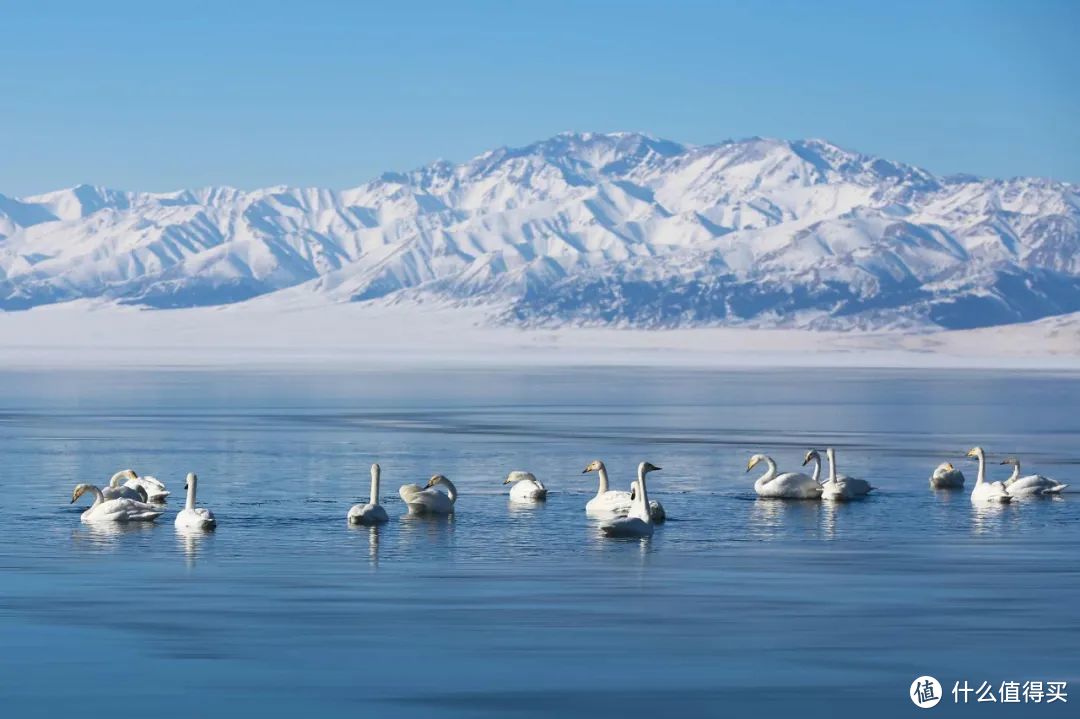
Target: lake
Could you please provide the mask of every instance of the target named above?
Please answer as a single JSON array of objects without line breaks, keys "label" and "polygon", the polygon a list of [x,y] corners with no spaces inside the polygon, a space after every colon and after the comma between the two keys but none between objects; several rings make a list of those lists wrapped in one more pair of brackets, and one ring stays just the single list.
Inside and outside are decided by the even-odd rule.
[{"label": "lake", "polygon": [[[954,706],[953,682],[1064,681],[1080,692],[1080,496],[1068,496],[973,509],[966,492],[930,491],[927,476],[942,461],[953,461],[974,485],[975,467],[963,454],[976,443],[987,449],[994,478],[1008,476],[999,459],[1017,453],[1032,471],[1080,484],[1080,375],[1049,373],[873,370],[695,371],[646,369],[423,370],[378,372],[66,371],[0,373],[0,422],[4,491],[0,496],[0,703],[6,716],[358,716],[442,717],[791,715],[907,716],[920,712],[906,697],[917,675],[934,675],[948,696],[935,710],[953,715],[1065,716],[1071,705]],[[756,499],[745,462],[756,451],[773,455],[782,470],[797,470],[806,448],[836,446],[841,472],[869,480],[879,489],[866,500],[841,505]],[[617,489],[626,489],[639,460],[664,468],[649,477],[650,496],[663,502],[670,518],[650,540],[605,540],[583,509],[598,479],[580,472],[593,458],[605,460]],[[126,466],[162,479],[174,494],[157,524],[110,529],[84,525],[69,498],[76,482],[103,483]],[[451,519],[405,518],[396,488],[439,472],[451,477],[462,493]],[[199,474],[199,504],[214,509],[220,527],[208,536],[179,536],[172,524],[188,470]],[[346,525],[347,508],[368,496],[370,463],[382,465],[383,502],[392,520],[377,530]],[[513,468],[531,470],[550,487],[549,501],[536,507],[510,506],[502,480]]]}]

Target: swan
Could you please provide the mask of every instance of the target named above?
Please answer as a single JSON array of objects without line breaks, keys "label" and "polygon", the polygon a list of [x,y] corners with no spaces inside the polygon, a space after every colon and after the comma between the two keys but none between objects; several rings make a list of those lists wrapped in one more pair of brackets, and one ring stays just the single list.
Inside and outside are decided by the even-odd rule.
[{"label": "swan", "polygon": [[801,473],[791,473],[777,474],[777,467],[775,463],[770,457],[760,454],[755,454],[749,460],[746,471],[750,472],[759,462],[766,462],[769,470],[754,483],[755,492],[761,497],[776,498],[805,499],[819,499],[822,494],[822,486],[811,477]]},{"label": "swan", "polygon": [[[666,512],[662,505],[656,500],[649,500],[650,516],[654,524],[660,524],[666,522]],[[636,497],[637,480],[631,481],[631,502],[635,501]]]},{"label": "swan", "polygon": [[826,499],[838,501],[844,501],[864,497],[874,489],[867,481],[837,474],[836,470],[835,451],[830,447],[825,450],[829,461],[829,478],[822,486],[822,499]]},{"label": "swan", "polygon": [[615,517],[601,526],[601,531],[608,537],[651,537],[654,530],[654,521],[650,509],[646,485],[646,475],[650,472],[662,469],[648,462],[641,462],[638,467],[638,478],[632,485],[634,494],[634,498],[626,516]]},{"label": "swan", "polygon": [[148,494],[144,488],[140,485],[133,486],[121,485],[121,481],[128,480],[137,479],[138,475],[132,469],[126,469],[115,473],[110,479],[108,485],[101,489],[103,497],[107,500],[112,499],[132,499],[146,503],[148,500]]},{"label": "swan", "polygon": [[[633,500],[631,492],[618,490],[609,490],[609,483],[606,467],[602,461],[594,460],[583,470],[582,474],[597,472],[599,477],[599,486],[597,494],[586,505],[586,513],[591,516],[605,516],[613,513],[618,514],[628,514]],[[666,518],[666,512],[660,503],[652,499],[649,503],[650,516],[654,522],[663,522]]]},{"label": "swan", "polygon": [[511,471],[502,484],[513,484],[510,493],[510,500],[518,502],[529,502],[547,500],[547,489],[532,473],[524,471]]},{"label": "swan", "polygon": [[[821,462],[820,453],[815,449],[811,449],[806,454],[802,465],[805,466],[812,461],[814,462],[814,468],[811,476],[814,481],[820,484]],[[842,480],[851,478],[846,475],[837,474],[838,478]]]},{"label": "swan", "polygon": [[388,516],[385,510],[379,503],[380,480],[381,470],[380,465],[376,463],[371,465],[370,471],[371,475],[371,485],[369,503],[363,505],[359,504],[353,505],[347,513],[347,519],[350,524],[370,525],[388,522]]},{"label": "swan", "polygon": [[[450,480],[442,475],[434,475],[423,488],[414,484],[404,485],[399,490],[399,496],[407,504],[410,514],[450,514],[454,512],[457,495],[457,489]],[[443,485],[448,488],[446,493],[435,488],[439,485]]]},{"label": "swan", "polygon": [[954,467],[951,462],[946,462],[939,465],[932,474],[930,480],[930,487],[934,489],[947,489],[962,488],[965,480],[962,472]]},{"label": "swan", "polygon": [[175,527],[181,529],[209,530],[216,528],[216,520],[212,512],[208,508],[195,508],[196,496],[197,477],[195,473],[187,473],[185,487],[187,493],[185,507],[177,515],[175,521]]},{"label": "swan", "polygon": [[1013,465],[1012,475],[1003,482],[1009,494],[1015,497],[1024,496],[1043,496],[1061,493],[1068,485],[1056,481],[1042,475],[1031,475],[1020,477],[1020,460],[1011,457],[1002,461],[1001,465]]},{"label": "swan", "polygon": [[135,490],[142,488],[150,503],[164,503],[170,494],[166,489],[164,484],[152,476],[140,476],[133,470],[128,469],[116,474],[110,481],[110,486],[119,486],[119,479],[122,475],[127,478],[123,486]]},{"label": "swan", "polygon": [[980,447],[975,447],[967,452],[966,457],[978,459],[978,470],[976,484],[971,494],[972,503],[994,502],[1005,503],[1011,501],[1012,497],[1001,481],[987,482],[985,475],[985,451]]},{"label": "swan", "polygon": [[153,521],[163,513],[152,505],[131,499],[105,499],[102,492],[98,487],[88,484],[79,484],[74,488],[71,503],[76,502],[84,493],[91,493],[94,497],[94,503],[81,514],[81,520],[88,523],[93,522],[120,522]]}]

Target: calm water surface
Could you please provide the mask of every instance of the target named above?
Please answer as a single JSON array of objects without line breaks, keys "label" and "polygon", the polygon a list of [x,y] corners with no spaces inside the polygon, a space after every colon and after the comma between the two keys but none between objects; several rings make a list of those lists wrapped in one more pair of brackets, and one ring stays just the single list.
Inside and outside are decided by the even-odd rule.
[{"label": "calm water surface", "polygon": [[[1068,706],[955,707],[944,701],[934,711],[952,715],[1066,716],[1080,700],[1080,495],[974,510],[965,493],[931,492],[926,477],[937,463],[952,459],[975,481],[963,451],[979,443],[996,459],[1015,452],[1034,470],[1080,486],[1080,377],[1054,374],[864,371],[682,372],[631,369],[323,374],[182,372],[0,373],[0,435],[4,490],[0,495],[0,701],[4,716],[338,716],[714,716],[720,714],[917,715],[906,694],[914,677],[931,673],[950,689],[954,681],[1067,680],[1076,696]],[[756,500],[744,464],[753,452],[771,453],[783,469],[796,469],[807,446],[837,446],[842,470],[881,488],[866,501],[846,505]],[[618,487],[626,489],[637,462],[646,458],[665,469],[650,476],[650,494],[664,503],[671,519],[648,541],[605,541],[582,511],[597,479],[580,471],[594,457],[605,460]],[[84,526],[68,500],[76,482],[102,482],[125,466],[163,479],[175,495],[157,525],[112,529]],[[457,516],[445,520],[403,519],[397,486],[446,473],[461,489]],[[221,527],[209,536],[180,537],[172,526],[187,470],[199,472],[200,503],[215,510]],[[389,524],[377,530],[347,526],[346,509],[367,494],[370,462],[381,462]],[[501,480],[509,469],[530,469],[549,484],[549,502],[531,509],[509,506]]]}]

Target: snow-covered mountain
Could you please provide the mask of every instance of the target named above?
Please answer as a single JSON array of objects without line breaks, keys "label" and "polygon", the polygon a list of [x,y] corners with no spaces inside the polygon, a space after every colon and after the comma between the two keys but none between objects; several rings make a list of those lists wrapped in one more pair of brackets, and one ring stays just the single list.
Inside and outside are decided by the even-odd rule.
[{"label": "snow-covered mountain", "polygon": [[692,147],[635,133],[566,133],[522,148],[491,150],[459,166],[441,161],[408,173],[391,173],[348,191],[278,187],[247,192],[225,187],[163,193],[124,192],[85,186],[19,199],[0,196],[0,309],[14,310],[80,298],[96,298],[157,308],[234,303],[270,293],[283,301],[309,300],[483,305],[493,321],[529,324],[595,324],[662,326],[709,324],[824,327],[973,327],[1028,320],[1080,310],[1080,186],[1040,179],[989,180],[967,176],[939,177],[915,167],[853,152],[819,140],[791,141],[758,138]]}]

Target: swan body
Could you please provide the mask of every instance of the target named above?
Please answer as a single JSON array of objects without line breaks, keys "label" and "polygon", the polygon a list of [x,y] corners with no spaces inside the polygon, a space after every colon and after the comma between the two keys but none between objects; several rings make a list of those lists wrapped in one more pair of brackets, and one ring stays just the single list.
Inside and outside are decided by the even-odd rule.
[{"label": "swan body", "polygon": [[369,502],[363,505],[359,504],[353,505],[347,513],[347,519],[350,524],[371,525],[385,523],[389,519],[385,510],[379,503],[381,467],[376,463],[371,465],[371,485]]},{"label": "swan body", "polygon": [[88,484],[79,484],[74,489],[72,496],[71,503],[77,501],[83,494],[90,493],[94,496],[94,503],[81,514],[81,520],[86,523],[99,522],[120,522],[155,521],[163,512],[152,505],[136,500],[123,498],[111,499],[105,499],[102,492],[98,487]]},{"label": "swan body", "polygon": [[947,462],[941,464],[935,469],[930,478],[930,487],[934,489],[949,489],[962,488],[965,480],[963,473],[951,464]]},{"label": "swan body", "polygon": [[650,509],[645,480],[647,473],[661,469],[648,462],[641,462],[638,468],[638,478],[633,484],[633,500],[626,516],[618,516],[601,525],[601,531],[608,537],[623,537],[636,538],[652,536],[654,529],[654,523]]},{"label": "swan body", "polygon": [[[425,514],[446,515],[454,512],[457,495],[456,488],[450,480],[442,475],[434,475],[423,488],[414,484],[404,485],[399,490],[399,495],[406,504],[410,514]],[[445,493],[435,488],[439,485],[446,486],[448,491]]]},{"label": "swan body", "polygon": [[1007,458],[1000,463],[1004,465],[1013,465],[1012,475],[1003,483],[1011,496],[1018,497],[1043,496],[1058,494],[1069,486],[1042,475],[1037,475],[1020,476],[1020,461],[1015,458]]},{"label": "swan body", "polygon": [[151,476],[140,476],[132,470],[126,470],[114,476],[109,485],[114,486],[113,482],[119,474],[130,473],[123,486],[135,490],[141,488],[147,496],[149,502],[154,503],[164,503],[170,494],[163,483]]},{"label": "swan body", "polygon": [[176,528],[183,529],[208,530],[216,528],[216,520],[213,514],[209,509],[195,507],[196,495],[197,477],[195,473],[187,473],[185,487],[187,493],[185,507],[177,515],[174,523]]},{"label": "swan body", "polygon": [[511,471],[502,484],[512,484],[510,492],[510,500],[517,502],[530,502],[547,500],[547,489],[532,473],[524,471]]},{"label": "swan body", "polygon": [[867,481],[837,474],[836,470],[835,451],[832,447],[825,449],[829,462],[829,479],[822,486],[822,499],[837,501],[847,501],[864,497],[874,489]]},{"label": "swan body", "polygon": [[777,467],[774,461],[766,455],[756,454],[750,458],[746,471],[748,472],[760,462],[765,462],[769,468],[766,473],[753,483],[755,491],[760,497],[773,498],[802,499],[820,499],[823,490],[821,485],[810,476],[800,473],[788,473],[778,474]]},{"label": "swan body", "polygon": [[102,494],[106,500],[115,499],[131,499],[143,502],[148,502],[148,495],[145,489],[139,485],[129,486],[120,482],[126,480],[137,479],[137,474],[130,468],[116,473],[111,477],[107,486],[101,488]]},{"label": "swan body", "polygon": [[[634,500],[632,492],[609,489],[609,481],[606,467],[602,461],[596,459],[586,467],[582,473],[598,472],[599,485],[597,494],[586,504],[586,514],[595,517],[605,517],[611,514],[625,515],[629,513]],[[660,523],[666,520],[666,513],[662,505],[657,500],[651,500],[648,505],[653,522]]]},{"label": "swan body", "polygon": [[978,460],[978,471],[976,483],[970,497],[972,503],[1006,503],[1011,501],[1012,497],[1002,481],[989,482],[985,478],[985,451],[980,447],[975,447],[968,451],[967,456]]}]

